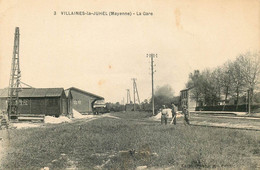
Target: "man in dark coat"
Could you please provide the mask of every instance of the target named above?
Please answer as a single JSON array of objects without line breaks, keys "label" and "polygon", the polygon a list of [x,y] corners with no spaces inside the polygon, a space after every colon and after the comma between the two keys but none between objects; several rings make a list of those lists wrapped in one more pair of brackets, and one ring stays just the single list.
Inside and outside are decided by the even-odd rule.
[{"label": "man in dark coat", "polygon": [[182,113],[184,114],[184,120],[189,126],[190,124],[189,120],[190,114],[185,104],[183,107]]},{"label": "man in dark coat", "polygon": [[177,113],[177,108],[174,104],[173,102],[172,105],[172,119],[171,124],[172,122],[175,126],[176,125],[176,121],[177,117],[176,119]]}]

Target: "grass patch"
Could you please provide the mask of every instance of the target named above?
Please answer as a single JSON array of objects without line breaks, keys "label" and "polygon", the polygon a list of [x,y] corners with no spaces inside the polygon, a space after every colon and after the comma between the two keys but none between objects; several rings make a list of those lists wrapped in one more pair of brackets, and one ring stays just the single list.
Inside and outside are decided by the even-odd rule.
[{"label": "grass patch", "polygon": [[141,119],[148,118],[152,116],[152,113],[150,112],[145,112],[139,111],[141,112],[137,111],[137,112],[132,111],[129,111],[125,112],[114,112],[110,113],[111,115],[126,119],[139,119],[139,120]]},{"label": "grass patch", "polygon": [[[149,167],[175,167],[176,169],[189,168],[217,168],[221,167],[234,168],[242,167],[253,168],[257,166],[248,158],[252,156],[259,156],[260,140],[260,132],[242,131],[231,129],[224,129],[201,127],[179,125],[175,126],[171,125],[163,126],[158,122],[143,121],[150,115],[144,112],[125,112],[111,114],[122,119],[114,119],[106,117],[94,120],[89,122],[79,121],[73,123],[57,125],[43,128],[35,128],[23,130],[14,130],[10,131],[10,145],[6,159],[3,165],[5,169],[38,169],[47,166],[53,169],[64,169],[70,165],[72,161],[78,169],[92,169],[97,166],[101,166],[104,169],[133,169],[139,166],[145,165]],[[66,155],[65,159],[62,155]]]}]

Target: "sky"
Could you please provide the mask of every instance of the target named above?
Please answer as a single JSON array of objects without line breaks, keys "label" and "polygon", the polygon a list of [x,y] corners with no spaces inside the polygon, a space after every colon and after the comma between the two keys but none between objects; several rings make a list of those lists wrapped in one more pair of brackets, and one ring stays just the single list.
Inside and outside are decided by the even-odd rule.
[{"label": "sky", "polygon": [[[150,59],[146,57],[146,53],[155,53],[159,56],[154,59],[155,68],[154,81],[154,87],[170,84],[176,95],[185,87],[189,73],[196,69],[214,68],[221,65],[229,60],[234,60],[237,55],[250,51],[260,51],[260,0],[213,0],[209,1],[205,0],[162,1],[156,0],[128,0],[124,1],[116,0],[54,0],[22,0],[0,0],[0,88],[8,87],[13,49],[15,27],[20,27],[20,55],[21,81],[37,88],[47,88],[62,87],[66,89],[70,87],[75,87],[104,97],[106,102],[126,102],[127,93],[126,89],[130,89],[131,96],[133,100],[133,85],[132,78],[136,78],[136,80],[140,101],[151,98],[151,67]],[[72,15],[62,15],[61,12],[71,13],[76,11],[95,12],[131,12],[133,16],[106,16]],[[153,15],[142,15],[145,13],[153,13]],[[137,12],[143,14],[137,16]]]}]

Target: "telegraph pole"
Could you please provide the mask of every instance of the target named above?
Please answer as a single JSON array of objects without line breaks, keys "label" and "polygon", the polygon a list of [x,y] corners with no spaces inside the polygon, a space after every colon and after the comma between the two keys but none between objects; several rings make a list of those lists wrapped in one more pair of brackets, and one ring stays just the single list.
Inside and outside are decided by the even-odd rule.
[{"label": "telegraph pole", "polygon": [[155,73],[154,68],[154,57],[158,58],[157,57],[157,54],[151,53],[146,55],[148,56],[146,57],[150,57],[151,59],[151,72],[152,86],[152,114],[155,115],[154,110],[154,71]]},{"label": "telegraph pole", "polygon": [[249,89],[248,90],[248,113],[250,116],[251,112],[251,97],[252,93],[251,95],[252,88],[251,88]]},{"label": "telegraph pole", "polygon": [[127,103],[125,104],[129,104],[131,102],[130,91],[129,89],[126,89],[127,93]]},{"label": "telegraph pole", "polygon": [[133,98],[134,102],[134,111],[136,111],[135,106],[135,82],[136,78],[132,78],[133,82],[133,94],[134,100]]}]

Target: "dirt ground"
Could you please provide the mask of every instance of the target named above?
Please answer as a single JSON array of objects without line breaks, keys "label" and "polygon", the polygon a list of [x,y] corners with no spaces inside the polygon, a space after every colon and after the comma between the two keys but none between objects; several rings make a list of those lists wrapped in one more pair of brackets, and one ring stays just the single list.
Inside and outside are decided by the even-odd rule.
[{"label": "dirt ground", "polygon": [[[218,164],[225,167],[231,165],[235,167],[244,162],[249,165],[252,160],[252,166],[256,166],[260,165],[259,158],[259,149],[255,149],[255,144],[259,139],[252,130],[259,127],[259,119],[251,118],[245,118],[202,115],[191,115],[191,124],[196,126],[184,126],[183,116],[179,115],[176,126],[172,125],[162,126],[160,123],[160,117],[152,118],[146,113],[137,113],[114,113],[99,115],[78,119],[74,119],[69,122],[57,124],[45,124],[39,127],[33,126],[23,127],[20,129],[0,130],[0,160],[9,159],[5,163],[5,167],[9,166],[12,170],[17,166],[21,168],[28,166],[32,168],[56,168],[61,169],[65,168],[74,169],[86,167],[91,168],[104,169],[125,166],[120,163],[121,159],[119,156],[125,152],[129,154],[129,148],[136,148],[136,150],[130,150],[136,153],[135,158],[130,157],[131,161],[125,163],[129,166],[139,165],[135,168],[155,169],[161,166],[166,168],[181,167],[193,167],[193,169],[208,167],[214,167]],[[137,160],[140,154],[148,154],[149,160]],[[244,131],[238,130],[241,128],[247,129],[252,128],[248,134]],[[144,151],[137,148],[145,146],[149,149]],[[214,128],[217,126],[227,128],[227,129]],[[237,162],[236,159],[243,159],[242,162]],[[244,157],[236,157],[245,153]],[[190,149],[191,147],[193,151],[189,155]],[[245,155],[250,160],[244,159]],[[256,153],[253,157],[251,152]],[[241,148],[238,151],[234,148]],[[173,163],[168,166],[168,162]],[[5,153],[9,152],[8,157]],[[165,140],[162,136],[166,136]],[[242,147],[246,145],[250,147]],[[24,165],[25,161],[28,165]],[[163,146],[164,142],[167,145]],[[236,128],[230,130],[229,128]]]},{"label": "dirt ground", "polygon": [[4,129],[0,130],[0,169],[2,169],[1,165],[2,165],[3,162],[6,155],[4,154],[7,153],[6,151],[9,146],[9,142],[10,136],[9,138],[9,133],[8,129]]}]

